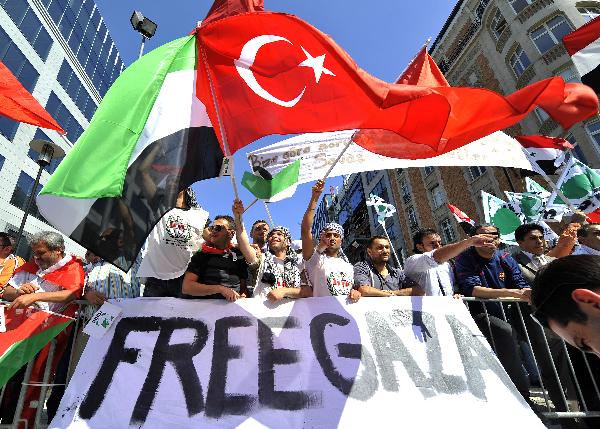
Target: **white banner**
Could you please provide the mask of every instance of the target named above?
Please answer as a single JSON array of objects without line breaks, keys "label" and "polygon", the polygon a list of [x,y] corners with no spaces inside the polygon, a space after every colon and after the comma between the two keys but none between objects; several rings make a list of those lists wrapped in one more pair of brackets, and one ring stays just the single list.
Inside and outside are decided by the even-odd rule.
[{"label": "white banner", "polygon": [[140,299],[112,301],[123,309],[121,315],[102,338],[90,339],[50,428],[135,428],[261,427],[295,428],[372,427],[473,428],[544,427],[518,393],[461,301],[440,297],[363,298],[357,304],[349,304],[342,298],[326,297],[302,299],[277,305],[255,299],[246,299],[233,303],[217,300]]},{"label": "white banner", "polygon": [[[513,167],[531,170],[531,165],[522,151],[522,146],[516,140],[501,132],[497,132],[455,150],[436,157],[415,160],[391,158],[372,153],[353,142],[329,175],[331,177],[366,171],[401,168],[432,166],[488,166]],[[322,178],[353,134],[354,130],[303,134],[257,150],[246,154],[251,166],[261,166],[273,175],[297,159],[301,159],[299,183],[307,183]]]}]

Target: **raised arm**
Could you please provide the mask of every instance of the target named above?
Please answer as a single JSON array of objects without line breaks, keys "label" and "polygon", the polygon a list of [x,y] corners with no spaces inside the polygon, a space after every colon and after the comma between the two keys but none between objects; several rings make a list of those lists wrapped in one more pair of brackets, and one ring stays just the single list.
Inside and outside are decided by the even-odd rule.
[{"label": "raised arm", "polygon": [[485,234],[479,234],[460,241],[456,243],[449,244],[439,248],[434,251],[432,256],[437,263],[441,264],[457,256],[471,246],[479,247],[492,244],[494,240],[494,236]]},{"label": "raised arm", "polygon": [[302,220],[301,228],[302,250],[304,260],[308,260],[314,252],[314,244],[312,234],[312,229],[317,203],[324,188],[325,183],[321,180],[318,180],[312,188],[312,195],[306,211]]},{"label": "raised arm", "polygon": [[239,250],[241,251],[248,265],[250,265],[256,262],[257,260],[256,250],[250,245],[249,239],[245,229],[242,216],[244,211],[244,207],[241,200],[235,200],[232,207],[236,228],[236,233]]}]

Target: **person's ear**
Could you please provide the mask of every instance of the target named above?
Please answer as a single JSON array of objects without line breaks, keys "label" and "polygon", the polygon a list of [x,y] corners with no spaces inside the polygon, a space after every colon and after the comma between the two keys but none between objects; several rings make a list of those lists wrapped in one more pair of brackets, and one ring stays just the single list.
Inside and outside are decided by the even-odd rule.
[{"label": "person's ear", "polygon": [[583,307],[592,307],[600,311],[600,293],[587,289],[576,289],[572,291],[571,296],[576,303]]}]

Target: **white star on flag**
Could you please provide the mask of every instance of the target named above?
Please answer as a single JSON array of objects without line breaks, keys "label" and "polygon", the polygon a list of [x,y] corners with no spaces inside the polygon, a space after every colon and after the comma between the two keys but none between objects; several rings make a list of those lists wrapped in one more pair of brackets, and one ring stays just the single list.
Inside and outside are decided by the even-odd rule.
[{"label": "white star on flag", "polygon": [[324,64],[325,54],[315,57],[311,55],[302,47],[301,47],[303,51],[308,58],[301,63],[300,62],[299,66],[312,68],[314,72],[316,81],[318,83],[320,79],[322,74],[324,73],[328,75],[335,76],[335,74],[326,68],[325,69]]}]

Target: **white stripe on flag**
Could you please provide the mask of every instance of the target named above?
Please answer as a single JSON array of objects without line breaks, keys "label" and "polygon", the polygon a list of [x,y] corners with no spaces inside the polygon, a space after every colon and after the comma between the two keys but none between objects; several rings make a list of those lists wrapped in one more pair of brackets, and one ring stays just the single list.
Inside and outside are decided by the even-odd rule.
[{"label": "white stripe on flag", "polygon": [[583,49],[579,51],[571,57],[581,77],[591,72],[600,65],[600,38],[599,38],[587,46]]}]

